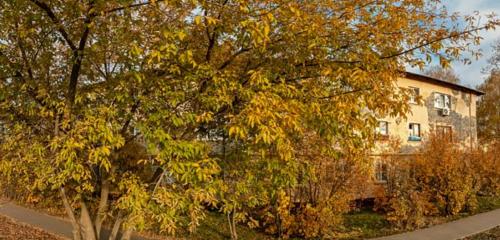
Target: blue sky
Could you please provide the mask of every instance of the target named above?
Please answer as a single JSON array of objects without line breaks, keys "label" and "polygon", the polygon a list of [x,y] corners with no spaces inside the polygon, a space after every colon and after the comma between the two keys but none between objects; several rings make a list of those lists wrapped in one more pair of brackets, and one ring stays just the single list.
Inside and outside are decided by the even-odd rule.
[{"label": "blue sky", "polygon": [[[472,64],[468,65],[458,62],[454,62],[452,65],[453,69],[459,76],[462,84],[474,87],[484,82],[486,75],[481,73],[481,69],[487,65],[486,61],[492,55],[491,46],[496,39],[500,39],[500,27],[495,30],[486,32],[485,30],[479,34],[484,38],[479,47],[482,51],[483,55],[479,60],[473,60]],[[480,14],[485,15],[494,12],[500,15],[500,0],[442,0],[442,2],[447,8],[449,12],[459,12],[463,15],[470,14],[477,10]],[[420,72],[419,70],[409,69],[409,71]]]}]

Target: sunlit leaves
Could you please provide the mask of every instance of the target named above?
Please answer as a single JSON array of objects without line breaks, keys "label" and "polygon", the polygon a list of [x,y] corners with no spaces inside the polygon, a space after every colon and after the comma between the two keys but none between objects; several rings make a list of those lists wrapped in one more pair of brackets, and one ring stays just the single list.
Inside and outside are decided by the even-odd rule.
[{"label": "sunlit leaves", "polygon": [[[63,185],[72,199],[85,199],[94,211],[103,182],[111,181],[110,216],[122,215],[128,226],[143,229],[153,228],[171,234],[185,227],[192,232],[200,222],[205,204],[219,202],[220,210],[237,222],[247,222],[254,227],[257,221],[273,219],[278,213],[285,217],[292,190],[306,187],[305,181],[326,181],[327,175],[316,176],[320,163],[331,163],[340,169],[338,162],[347,158],[352,173],[364,167],[364,155],[373,143],[373,130],[377,116],[402,116],[408,112],[406,91],[398,91],[395,81],[406,65],[423,66],[438,55],[442,65],[447,65],[465,51],[475,52],[472,46],[480,40],[475,29],[477,16],[466,17],[466,27],[443,24],[458,19],[437,8],[441,4],[436,1],[326,1],[153,1],[131,6],[133,0],[77,2],[70,4],[65,1],[47,1],[55,11],[56,21],[30,1],[17,0],[0,3],[0,122],[6,125],[8,139],[2,142],[3,155],[0,164],[6,180],[48,193]],[[341,205],[350,193],[339,190],[334,198],[321,200],[320,208],[302,208],[306,216],[326,216],[332,220],[340,211],[331,205]],[[76,52],[82,60],[75,89],[68,89]],[[86,25],[90,27],[83,51],[75,52]],[[266,209],[263,219],[252,218],[248,211],[260,207]],[[484,28],[493,28],[499,23],[492,15]],[[75,103],[68,100],[69,90],[76,90]]]}]

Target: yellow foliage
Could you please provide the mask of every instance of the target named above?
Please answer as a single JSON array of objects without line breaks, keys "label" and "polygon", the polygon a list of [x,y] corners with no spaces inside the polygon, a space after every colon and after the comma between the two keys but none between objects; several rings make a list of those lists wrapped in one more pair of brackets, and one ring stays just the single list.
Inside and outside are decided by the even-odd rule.
[{"label": "yellow foliage", "polygon": [[415,155],[409,157],[389,156],[384,159],[388,165],[388,181],[385,187],[385,197],[379,200],[377,207],[387,212],[387,220],[393,223],[400,228],[411,229],[415,227],[420,227],[427,224],[427,217],[434,216],[444,216],[455,215],[464,211],[473,211],[477,204],[476,195],[480,192],[492,194],[498,194],[499,175],[495,164],[494,147],[488,151],[477,149],[471,152],[471,149],[461,147],[458,143],[450,141],[446,138],[431,133],[424,145]]}]

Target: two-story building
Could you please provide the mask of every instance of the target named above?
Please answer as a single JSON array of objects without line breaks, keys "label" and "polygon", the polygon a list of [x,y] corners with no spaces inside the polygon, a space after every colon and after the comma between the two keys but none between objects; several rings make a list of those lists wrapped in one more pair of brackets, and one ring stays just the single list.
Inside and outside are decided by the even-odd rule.
[{"label": "two-story building", "polygon": [[404,77],[399,77],[397,83],[399,87],[404,88],[411,89],[413,94],[410,99],[411,111],[405,118],[380,118],[376,131],[380,137],[374,152],[375,182],[384,182],[387,177],[385,173],[386,167],[382,161],[377,161],[377,155],[382,153],[387,146],[387,139],[399,139],[401,146],[401,151],[396,154],[407,155],[411,155],[425,140],[427,134],[433,131],[446,137],[451,138],[466,147],[472,147],[476,144],[477,140],[476,101],[484,93],[469,87],[426,76],[413,73],[406,73]]}]

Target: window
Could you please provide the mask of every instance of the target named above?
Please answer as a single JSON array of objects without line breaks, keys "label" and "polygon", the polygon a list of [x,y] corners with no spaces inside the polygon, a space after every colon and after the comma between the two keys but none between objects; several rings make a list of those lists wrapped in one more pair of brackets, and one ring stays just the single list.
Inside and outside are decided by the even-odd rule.
[{"label": "window", "polygon": [[434,107],[440,109],[451,109],[451,105],[450,96],[445,94],[439,93],[434,93]]},{"label": "window", "polygon": [[134,136],[138,136],[140,133],[139,128],[135,127],[133,127],[132,134]]},{"label": "window", "polygon": [[386,121],[379,121],[378,126],[376,129],[376,133],[379,135],[384,136],[388,136],[388,122]]},{"label": "window", "polygon": [[409,139],[407,140],[414,141],[420,141],[421,139],[421,131],[420,124],[416,123],[410,123],[409,126]]},{"label": "window", "polygon": [[452,141],[452,135],[453,137],[452,131],[452,127],[450,126],[436,126],[435,131],[436,129],[436,134],[439,138],[444,139],[450,141]]},{"label": "window", "polygon": [[378,182],[386,182],[387,180],[387,164],[380,160],[377,160],[375,163],[375,180]]},{"label": "window", "polygon": [[413,104],[417,104],[417,100],[419,95],[420,95],[419,90],[419,88],[411,87],[409,88],[411,92],[410,95],[410,97],[409,102]]}]

